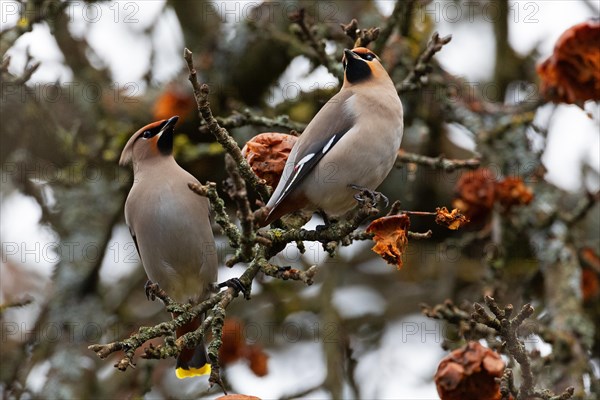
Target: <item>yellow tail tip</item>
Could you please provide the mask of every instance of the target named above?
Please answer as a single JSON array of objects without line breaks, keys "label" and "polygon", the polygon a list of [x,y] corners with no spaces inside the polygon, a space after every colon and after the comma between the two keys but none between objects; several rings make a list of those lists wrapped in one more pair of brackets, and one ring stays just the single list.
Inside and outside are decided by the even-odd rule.
[{"label": "yellow tail tip", "polygon": [[203,366],[199,368],[192,368],[188,369],[178,368],[176,370],[176,375],[178,379],[191,378],[191,377],[207,375],[211,373],[211,365],[208,363]]}]

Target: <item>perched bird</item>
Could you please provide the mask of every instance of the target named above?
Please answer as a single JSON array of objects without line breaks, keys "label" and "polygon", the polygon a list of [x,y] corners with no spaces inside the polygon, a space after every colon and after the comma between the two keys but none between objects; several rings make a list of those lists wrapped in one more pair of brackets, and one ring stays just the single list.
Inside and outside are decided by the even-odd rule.
[{"label": "perched bird", "polygon": [[[193,193],[188,187],[188,182],[198,182],[195,178],[177,164],[172,154],[174,128],[179,117],[175,116],[169,119],[154,122],[138,130],[129,140],[123,150],[119,163],[123,165],[133,163],[134,182],[125,203],[125,218],[149,280],[156,283],[176,301],[198,303],[209,297],[211,285],[217,280],[217,259],[216,248],[209,218],[209,205],[208,200]],[[177,360],[176,375],[181,378],[207,374],[211,372],[204,346],[201,342],[195,349],[183,349]],[[177,337],[200,327],[201,319],[197,319],[177,329]]]},{"label": "perched bird", "polygon": [[301,209],[324,211],[327,215],[338,216],[350,210],[355,204],[356,190],[366,190],[372,192],[381,184],[393,167],[403,134],[403,108],[393,83],[376,55],[365,47],[359,47],[352,50],[345,49],[342,61],[344,68],[344,82],[341,90],[325,104],[308,125],[292,149],[281,179],[267,205],[268,213],[263,225],[268,224],[291,212]]}]

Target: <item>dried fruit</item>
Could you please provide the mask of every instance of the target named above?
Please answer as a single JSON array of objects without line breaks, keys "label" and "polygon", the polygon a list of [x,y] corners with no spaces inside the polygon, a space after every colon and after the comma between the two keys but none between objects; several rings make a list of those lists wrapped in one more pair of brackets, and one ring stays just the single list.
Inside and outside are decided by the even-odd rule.
[{"label": "dried fruit", "polygon": [[227,365],[241,359],[246,359],[249,363],[250,368],[256,375],[261,377],[267,375],[268,371],[268,356],[259,344],[247,345],[244,335],[244,324],[241,320],[234,318],[228,318],[224,321],[222,333],[222,345],[219,351],[219,359],[222,366]]},{"label": "dried fruit", "polygon": [[469,222],[469,219],[464,216],[459,210],[455,208],[451,212],[445,207],[440,208],[436,208],[436,213],[437,213],[435,221],[438,224],[444,226],[451,230],[456,230]]},{"label": "dried fruit", "polygon": [[383,217],[375,220],[369,225],[366,231],[368,233],[373,233],[375,244],[372,249],[376,253],[380,255],[385,261],[391,264],[396,265],[398,269],[402,269],[403,263],[402,256],[408,244],[408,230],[410,226],[410,220],[407,214],[394,215]]},{"label": "dried fruit", "polygon": [[480,168],[472,172],[462,175],[457,184],[456,190],[459,197],[453,200],[453,207],[458,209],[470,220],[474,221],[479,220],[487,216],[491,211],[495,202],[498,202],[507,210],[516,205],[528,205],[533,199],[534,195],[531,189],[518,177],[508,177],[499,181],[489,169],[484,168]]},{"label": "dried fruit", "polygon": [[479,168],[475,170],[462,175],[457,184],[458,198],[454,200],[453,207],[459,209],[470,220],[476,220],[486,216],[491,210],[493,206],[495,195],[495,176],[489,169],[483,168]]},{"label": "dried fruit", "polygon": [[469,342],[467,345],[453,351],[440,362],[435,377],[436,387],[442,400],[499,400],[501,396],[499,389],[499,384],[495,379],[502,376],[505,366],[504,362],[498,354],[492,350],[483,346],[477,342]]},{"label": "dried fruit", "polygon": [[288,134],[269,132],[271,133],[262,133],[254,137],[248,141],[242,150],[242,152],[252,169],[258,177],[265,180],[267,184],[274,188],[276,187],[280,179],[290,152],[298,137]]},{"label": "dried fruit", "polygon": [[541,79],[541,86],[540,91],[543,97],[554,102],[561,102],[581,105],[587,100],[600,100],[600,45],[600,20],[593,19],[574,26],[565,31],[558,40],[551,56],[537,67],[537,72]]},{"label": "dried fruit", "polygon": [[497,200],[507,209],[515,205],[527,205],[533,200],[533,193],[530,188],[525,185],[521,178],[517,177],[508,177],[497,183],[495,187],[495,195]]},{"label": "dried fruit", "polygon": [[183,88],[179,83],[170,83],[166,88],[159,96],[154,105],[153,114],[155,120],[167,119],[175,115],[178,115],[182,121],[191,114],[195,110],[196,106],[195,100],[188,90]]},{"label": "dried fruit", "polygon": [[600,257],[593,248],[585,246],[578,251],[579,260],[581,265],[581,275],[580,286],[584,303],[590,303],[600,298]]},{"label": "dried fruit", "polygon": [[582,265],[588,268],[593,270],[600,275],[600,257],[596,251],[592,247],[586,246],[581,248],[578,252],[579,259]]},{"label": "dried fruit", "polygon": [[219,359],[222,365],[226,365],[238,360],[242,357],[245,350],[246,344],[243,334],[243,322],[235,318],[227,318],[224,322],[222,330],[222,344],[219,350]]},{"label": "dried fruit", "polygon": [[581,288],[583,300],[584,303],[589,303],[600,296],[600,278],[598,274],[594,271],[590,269],[584,268],[581,272]]},{"label": "dried fruit", "polygon": [[246,351],[245,358],[249,360],[250,368],[254,373],[254,374],[260,377],[267,375],[268,371],[268,356],[260,346],[256,345],[247,346]]}]

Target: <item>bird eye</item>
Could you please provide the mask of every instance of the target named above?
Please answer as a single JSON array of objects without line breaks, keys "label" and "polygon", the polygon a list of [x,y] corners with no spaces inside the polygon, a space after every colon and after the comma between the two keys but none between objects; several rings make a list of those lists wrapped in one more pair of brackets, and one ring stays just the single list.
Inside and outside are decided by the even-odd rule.
[{"label": "bird eye", "polygon": [[147,139],[148,138],[152,137],[152,132],[149,130],[145,130],[147,131],[144,131],[142,136]]},{"label": "bird eye", "polygon": [[375,55],[374,54],[369,52],[370,53],[357,53],[361,58],[367,61],[372,61],[375,57]]}]

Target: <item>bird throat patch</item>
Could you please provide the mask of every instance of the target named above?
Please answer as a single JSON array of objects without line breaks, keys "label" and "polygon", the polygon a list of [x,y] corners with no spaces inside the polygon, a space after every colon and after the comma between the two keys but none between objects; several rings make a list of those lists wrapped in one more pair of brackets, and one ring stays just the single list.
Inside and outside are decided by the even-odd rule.
[{"label": "bird throat patch", "polygon": [[[162,155],[169,155],[172,153],[173,147],[173,132],[163,132],[163,133],[159,138],[157,144],[157,146]],[[171,128],[166,128],[169,129],[173,129]]]},{"label": "bird throat patch", "polygon": [[362,60],[350,59],[348,62],[346,69],[346,78],[348,82],[352,83],[356,83],[360,81],[364,80],[372,76],[372,71],[368,64]]}]

